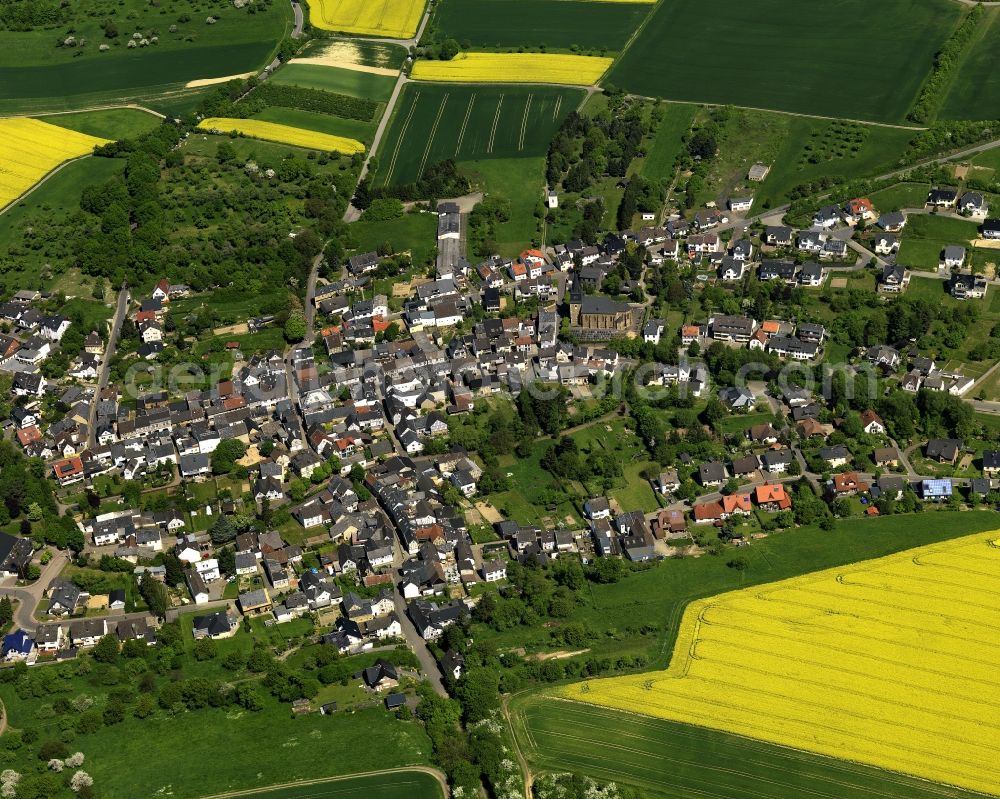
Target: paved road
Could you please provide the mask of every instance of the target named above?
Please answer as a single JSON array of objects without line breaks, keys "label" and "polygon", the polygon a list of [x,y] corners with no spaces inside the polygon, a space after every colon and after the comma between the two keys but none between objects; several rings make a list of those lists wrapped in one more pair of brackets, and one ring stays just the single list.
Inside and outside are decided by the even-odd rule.
[{"label": "paved road", "polygon": [[30,585],[23,587],[0,587],[0,595],[7,595],[19,602],[15,613],[14,620],[16,626],[33,635],[38,623],[34,617],[35,611],[38,605],[42,600],[42,595],[69,560],[68,556],[62,552],[55,552],[52,558],[42,571],[40,578]]},{"label": "paved road", "polygon": [[437,662],[431,654],[424,639],[419,635],[415,627],[407,614],[407,603],[400,592],[399,583],[394,581],[394,602],[396,614],[400,621],[403,633],[407,643],[416,655],[426,678],[436,693],[444,698],[449,696],[443,684]]},{"label": "paved road", "polygon": [[88,446],[93,447],[96,443],[96,423],[97,407],[101,390],[107,386],[111,362],[114,357],[123,322],[127,312],[130,296],[127,288],[123,286],[119,293],[115,315],[112,322],[112,327],[99,372],[95,390],[95,395],[91,403],[88,424]]},{"label": "paved road", "polygon": [[314,301],[319,268],[324,256],[321,251],[313,260],[312,267],[307,282],[304,311],[306,330],[302,346],[312,346],[315,336],[314,323],[315,321],[316,309]]},{"label": "paved road", "polygon": [[302,34],[304,21],[304,17],[300,3],[296,0],[291,0],[294,18],[293,30],[291,33],[291,38],[295,39],[299,39]]}]

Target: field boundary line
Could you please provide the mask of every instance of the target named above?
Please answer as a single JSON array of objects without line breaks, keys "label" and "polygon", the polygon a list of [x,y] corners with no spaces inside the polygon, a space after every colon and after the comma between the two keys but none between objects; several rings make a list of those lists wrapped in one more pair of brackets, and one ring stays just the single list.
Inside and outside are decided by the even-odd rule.
[{"label": "field boundary line", "polygon": [[529,94],[526,103],[522,119],[518,148],[519,152],[523,151],[527,124],[533,98],[533,94]]},{"label": "field boundary line", "polygon": [[431,129],[423,154],[418,173],[417,180],[422,175],[433,144],[434,139],[448,100],[450,96],[450,92],[444,95],[436,117]]},{"label": "field boundary line", "polygon": [[493,124],[487,146],[487,153],[492,153],[495,137],[495,135],[500,116],[502,105],[505,95],[501,92],[498,102]]},{"label": "field boundary line", "polygon": [[408,128],[420,97],[420,92],[416,91],[409,112],[405,120],[391,158],[388,170],[386,174],[385,185],[389,185],[394,172],[398,156]]},{"label": "field boundary line", "polygon": [[459,152],[464,141],[464,138],[469,120],[471,116],[473,106],[478,93],[473,93],[470,97],[470,99],[459,135],[454,154],[456,158],[459,156]]},{"label": "field boundary line", "polygon": [[449,799],[450,795],[445,777],[441,771],[433,767],[416,765],[361,772],[336,776],[294,781],[253,788],[229,791],[204,796],[200,799],[234,799],[238,797],[253,797],[262,793],[298,787],[306,787],[361,778],[393,774],[422,773],[433,777],[437,782],[445,799]]}]

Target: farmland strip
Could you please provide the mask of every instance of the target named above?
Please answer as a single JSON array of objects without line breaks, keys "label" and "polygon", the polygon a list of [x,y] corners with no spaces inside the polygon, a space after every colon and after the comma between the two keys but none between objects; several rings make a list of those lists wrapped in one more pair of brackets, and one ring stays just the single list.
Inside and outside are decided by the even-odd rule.
[{"label": "farmland strip", "polygon": [[473,93],[470,98],[470,99],[462,126],[459,135],[455,150],[455,157],[457,158],[462,145],[467,127],[472,111],[477,94]]},{"label": "farmland strip", "polygon": [[493,124],[488,143],[487,150],[488,154],[493,152],[494,139],[500,116],[503,100],[505,95],[501,93],[498,103]]},{"label": "farmland strip", "polygon": [[518,150],[521,151],[524,149],[524,142],[527,124],[533,97],[533,94],[529,94],[526,103],[521,126]]},{"label": "farmland strip", "polygon": [[420,97],[420,92],[416,92],[413,101],[396,144],[386,177],[386,185],[389,185],[394,172],[397,159],[409,125]]},{"label": "farmland strip", "polygon": [[423,175],[424,170],[439,124],[444,112],[450,93],[444,95],[439,110],[432,127],[425,148],[418,172],[418,177]]}]

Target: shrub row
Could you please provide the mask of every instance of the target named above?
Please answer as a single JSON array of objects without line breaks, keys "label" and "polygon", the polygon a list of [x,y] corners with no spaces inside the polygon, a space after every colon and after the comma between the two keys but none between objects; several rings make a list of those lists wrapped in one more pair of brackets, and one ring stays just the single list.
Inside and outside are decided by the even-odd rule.
[{"label": "shrub row", "polygon": [[257,87],[252,96],[258,97],[270,105],[333,115],[338,117],[368,121],[372,121],[379,104],[373,101],[320,90],[264,82]]},{"label": "shrub row", "polygon": [[949,83],[950,74],[958,62],[969,43],[985,11],[981,5],[976,5],[969,14],[936,54],[931,74],[924,86],[915,104],[907,116],[910,120],[919,123],[924,123],[932,119],[943,98]]}]

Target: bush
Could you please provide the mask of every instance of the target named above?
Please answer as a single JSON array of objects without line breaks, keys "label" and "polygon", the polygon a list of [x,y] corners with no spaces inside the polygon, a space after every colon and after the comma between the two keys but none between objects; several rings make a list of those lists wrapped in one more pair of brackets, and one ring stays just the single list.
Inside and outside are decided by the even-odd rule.
[{"label": "bush", "polygon": [[254,97],[270,105],[332,115],[345,118],[369,121],[373,119],[378,107],[377,103],[373,101],[325,91],[294,86],[280,85],[268,82],[257,86],[253,93]]}]

